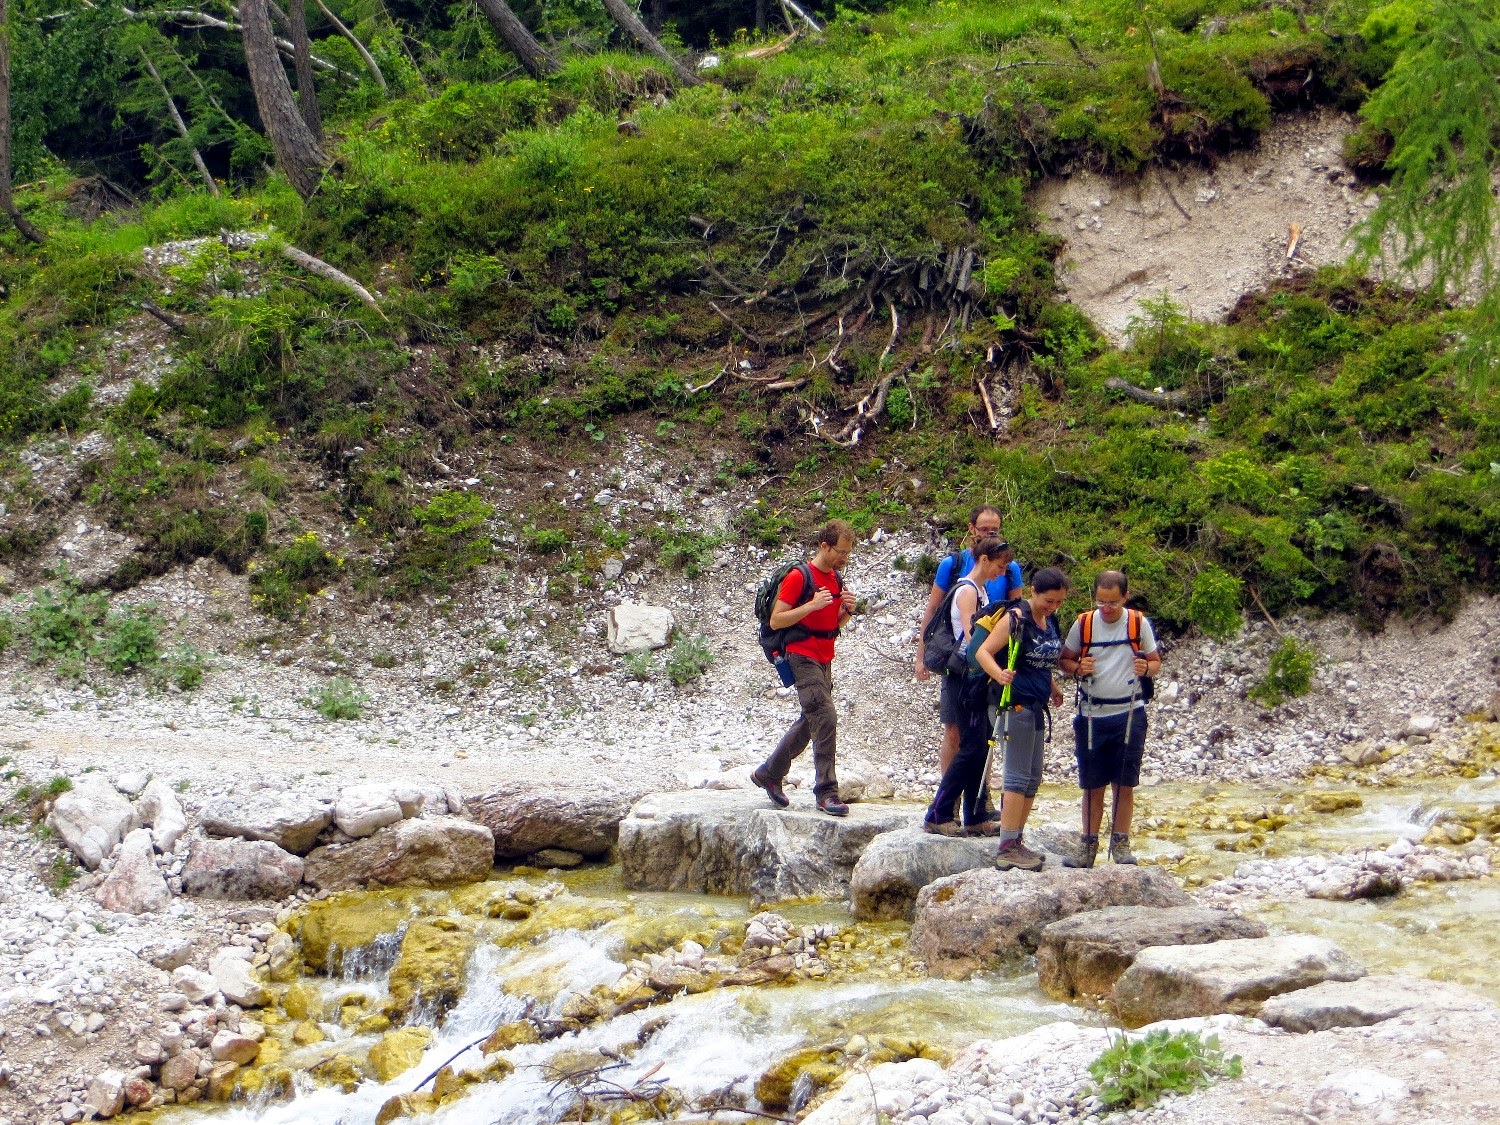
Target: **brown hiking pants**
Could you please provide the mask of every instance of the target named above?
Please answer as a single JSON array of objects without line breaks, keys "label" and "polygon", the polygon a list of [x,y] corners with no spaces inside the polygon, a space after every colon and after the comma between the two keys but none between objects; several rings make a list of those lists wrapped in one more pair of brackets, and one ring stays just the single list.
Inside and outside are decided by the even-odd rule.
[{"label": "brown hiking pants", "polygon": [[784,780],[794,759],[804,751],[810,740],[813,746],[815,776],[814,795],[816,799],[839,796],[835,765],[837,715],[832,695],[831,664],[823,664],[793,652],[787,656],[793,672],[801,713],[761,768],[761,775],[779,783]]}]

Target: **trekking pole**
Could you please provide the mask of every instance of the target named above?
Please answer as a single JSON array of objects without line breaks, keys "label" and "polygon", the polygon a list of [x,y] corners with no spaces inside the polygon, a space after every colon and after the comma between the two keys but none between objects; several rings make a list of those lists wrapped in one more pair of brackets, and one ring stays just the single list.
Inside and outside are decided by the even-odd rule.
[{"label": "trekking pole", "polygon": [[[1002,742],[1008,742],[1011,709],[1009,705],[1012,684],[1004,684],[998,706],[1003,714],[1002,727]],[[987,754],[980,780],[981,784],[980,789],[981,793],[987,784],[996,743],[993,737],[989,740]],[[1007,655],[1007,670],[1014,670],[1019,653],[1020,641],[1013,636],[1009,643]]]}]

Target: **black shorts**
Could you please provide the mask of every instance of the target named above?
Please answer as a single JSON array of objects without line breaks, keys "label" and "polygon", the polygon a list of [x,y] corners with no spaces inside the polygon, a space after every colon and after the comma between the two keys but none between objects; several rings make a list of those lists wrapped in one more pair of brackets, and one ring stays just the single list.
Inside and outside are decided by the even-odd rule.
[{"label": "black shorts", "polygon": [[[1092,747],[1090,751],[1089,720],[1080,715],[1074,718],[1075,748],[1078,763],[1080,788],[1088,790],[1114,785],[1131,788],[1138,785],[1147,730],[1145,707],[1137,707],[1132,718],[1125,714],[1092,719]],[[1129,745],[1125,744],[1127,719],[1129,719]]]},{"label": "black shorts", "polygon": [[941,723],[946,727],[957,727],[962,724],[963,716],[961,698],[966,679],[964,675],[943,674],[940,692],[939,710]]}]

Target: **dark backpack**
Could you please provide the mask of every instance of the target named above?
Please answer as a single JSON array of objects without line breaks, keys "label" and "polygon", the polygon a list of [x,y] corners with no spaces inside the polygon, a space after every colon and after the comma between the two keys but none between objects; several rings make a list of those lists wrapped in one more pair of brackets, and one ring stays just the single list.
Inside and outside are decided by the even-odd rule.
[{"label": "dark backpack", "polygon": [[[783,630],[771,629],[770,619],[782,585],[793,570],[801,571],[802,589],[793,607],[800,606],[812,598],[817,589],[810,564],[798,561],[790,561],[782,564],[763,581],[756,592],[755,612],[759,627],[758,640],[768,660],[773,663],[785,652],[787,645],[815,636],[833,639],[839,635],[839,630],[814,630],[800,623]],[[838,590],[842,590],[841,576],[834,572]]]},{"label": "dark backpack", "polygon": [[974,588],[979,598],[984,595],[978,584],[961,576],[948,590],[939,606],[934,612],[923,634],[923,664],[928,671],[938,674],[964,674],[968,669],[966,648],[960,647],[953,635],[951,620],[953,603],[960,588],[966,584]]},{"label": "dark backpack", "polygon": [[[1126,643],[1130,645],[1135,656],[1141,657],[1141,635],[1144,616],[1139,610],[1126,608],[1127,622],[1127,639],[1123,641],[1111,641],[1093,642],[1092,637],[1092,623],[1095,610],[1090,610],[1078,617],[1081,648],[1079,658],[1087,657],[1090,647],[1110,647]],[[1134,701],[1149,702],[1154,698],[1154,679],[1148,676],[1140,676],[1137,681],[1140,689],[1134,698],[1109,699],[1090,697],[1092,702],[1098,704],[1110,704],[1129,703]]]}]

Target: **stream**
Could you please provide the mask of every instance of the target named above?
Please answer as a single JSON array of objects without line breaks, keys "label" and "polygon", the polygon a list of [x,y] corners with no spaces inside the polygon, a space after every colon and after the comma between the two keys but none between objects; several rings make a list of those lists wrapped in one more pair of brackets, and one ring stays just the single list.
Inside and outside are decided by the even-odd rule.
[{"label": "stream", "polygon": [[[635,1121],[720,1107],[741,1107],[793,1117],[822,1084],[860,1059],[943,1058],[972,1040],[1005,1038],[1057,1020],[1098,1021],[1100,1017],[1042,994],[1031,962],[957,982],[928,979],[905,953],[905,923],[852,924],[843,903],[803,902],[774,908],[796,934],[817,935],[818,976],[795,973],[781,981],[659,991],[646,1004],[596,1002],[631,984],[628,965],[654,955],[733,967],[753,911],[740,899],[627,891],[615,866],[561,873],[519,869],[472,888],[342,895],[308,907],[297,921],[307,950],[309,910],[340,922],[370,912],[370,927],[386,936],[357,951],[331,950],[323,967],[289,986],[273,986],[279,1004],[263,1012],[267,1043],[241,1079],[259,1072],[263,1089],[247,1101],[162,1108],[160,1122],[235,1125],[366,1125],[409,1115],[439,1125],[586,1120]],[[1320,815],[1299,811],[1306,787],[1166,785],[1140,791],[1137,854],[1170,869],[1192,887],[1227,877],[1245,860],[1319,855],[1428,837],[1439,824],[1494,816],[1500,809],[1500,779],[1482,779],[1358,791],[1360,805]],[[1243,909],[1277,932],[1309,932],[1331,937],[1374,972],[1398,972],[1454,981],[1500,1001],[1500,878],[1414,885],[1395,897],[1344,902],[1303,898],[1246,902]],[[442,1002],[396,1010],[391,977],[402,934],[419,925],[436,941],[473,942]],[[385,1082],[372,1076],[371,1053],[392,1028],[408,1037],[410,1056]],[[1070,824],[1074,792],[1044,788],[1033,823]],[[515,1037],[487,1055],[476,1045],[498,1027],[551,1029],[552,1038]],[[387,1105],[447,1064],[452,1070],[422,1088],[438,1091],[403,1106]],[[731,1111],[716,1120],[751,1120]]]}]

